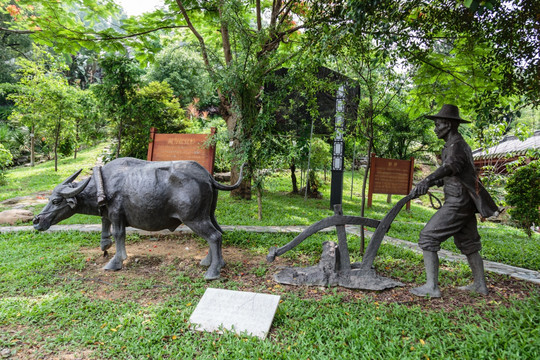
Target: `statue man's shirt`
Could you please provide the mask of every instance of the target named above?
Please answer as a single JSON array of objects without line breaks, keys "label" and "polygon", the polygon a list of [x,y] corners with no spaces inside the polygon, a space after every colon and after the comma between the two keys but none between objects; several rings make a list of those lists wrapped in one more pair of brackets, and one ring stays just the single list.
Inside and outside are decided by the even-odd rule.
[{"label": "statue man's shirt", "polygon": [[435,179],[435,185],[444,185],[445,203],[432,217],[420,234],[419,245],[425,251],[440,251],[440,243],[453,236],[457,247],[466,255],[481,250],[480,237],[477,230],[476,211],[486,217],[493,215],[498,209],[491,197],[484,188],[477,177],[473,162],[471,149],[459,133],[453,133],[448,138],[442,151],[442,166],[450,169],[451,174],[441,179]]},{"label": "statue man's shirt", "polygon": [[448,166],[452,171],[452,175],[448,176],[444,178],[444,185],[445,197],[450,196],[466,197],[468,195],[474,203],[478,213],[487,218],[495,214],[499,210],[497,206],[478,178],[474,164],[471,149],[459,133],[454,133],[447,141],[442,151],[442,156],[443,166]]}]

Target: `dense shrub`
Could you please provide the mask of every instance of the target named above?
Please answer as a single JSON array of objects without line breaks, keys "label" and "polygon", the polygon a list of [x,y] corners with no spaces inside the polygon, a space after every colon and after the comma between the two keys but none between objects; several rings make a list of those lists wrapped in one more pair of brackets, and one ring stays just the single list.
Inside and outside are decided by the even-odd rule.
[{"label": "dense shrub", "polygon": [[190,124],[178,101],[173,95],[172,89],[166,82],[151,82],[151,83],[137,90],[133,97],[129,100],[132,111],[131,117],[124,122],[124,132],[130,136],[123,137],[123,144],[120,155],[146,159],[148,148],[149,136],[151,127],[155,127],[159,133],[184,133]]},{"label": "dense shrub", "polygon": [[506,187],[507,194],[505,199],[508,205],[512,207],[509,212],[513,220],[531,237],[531,227],[534,224],[538,225],[540,221],[540,161],[536,160],[524,166],[518,167],[511,175],[508,180]]},{"label": "dense shrub", "polygon": [[5,182],[4,173],[4,169],[11,163],[12,159],[12,155],[0,142],[0,184],[2,184]]}]

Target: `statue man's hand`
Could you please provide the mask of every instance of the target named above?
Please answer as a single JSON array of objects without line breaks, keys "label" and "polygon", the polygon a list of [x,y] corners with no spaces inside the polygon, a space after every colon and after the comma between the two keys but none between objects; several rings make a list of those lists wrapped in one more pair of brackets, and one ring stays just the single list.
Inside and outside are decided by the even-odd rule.
[{"label": "statue man's hand", "polygon": [[424,195],[428,192],[429,188],[429,183],[427,179],[423,179],[425,180],[420,181],[416,186],[411,192],[411,195],[415,198],[420,197],[418,196]]}]

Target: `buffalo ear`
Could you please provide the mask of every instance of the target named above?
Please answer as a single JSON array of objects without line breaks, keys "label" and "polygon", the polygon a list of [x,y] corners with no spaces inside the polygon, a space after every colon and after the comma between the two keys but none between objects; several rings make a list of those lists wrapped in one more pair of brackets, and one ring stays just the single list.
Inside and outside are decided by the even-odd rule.
[{"label": "buffalo ear", "polygon": [[61,183],[61,185],[66,185],[73,182],[79,175],[82,171],[84,169],[80,169],[77,171]]},{"label": "buffalo ear", "polygon": [[77,201],[75,197],[70,197],[66,199],[67,204],[68,204],[71,209],[75,208],[76,204],[77,206]]}]

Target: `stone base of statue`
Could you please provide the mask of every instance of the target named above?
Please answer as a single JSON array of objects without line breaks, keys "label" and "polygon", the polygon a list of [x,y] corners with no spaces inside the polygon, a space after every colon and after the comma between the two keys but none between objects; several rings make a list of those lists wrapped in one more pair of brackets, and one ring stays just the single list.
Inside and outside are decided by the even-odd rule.
[{"label": "stone base of statue", "polygon": [[341,261],[339,247],[335,242],[329,241],[323,243],[323,250],[319,265],[304,268],[292,267],[286,268],[273,276],[274,280],[282,284],[295,285],[322,286],[340,286],[353,289],[374,290],[382,290],[399,286],[405,286],[401,282],[388,278],[380,276],[376,273],[374,269],[361,269],[359,264],[351,264],[350,269],[340,270]]},{"label": "stone base of statue", "polygon": [[[336,226],[338,243],[330,241],[323,243],[323,251],[319,265],[305,268],[286,268],[274,275],[274,280],[282,284],[322,286],[341,286],[354,289],[375,290],[382,290],[399,286],[405,286],[401,282],[377,275],[373,267],[373,263],[384,236],[389,229],[392,222],[404,205],[413,198],[409,195],[400,200],[381,221],[368,218],[344,215],[340,204],[334,205],[334,215],[317,222],[306,229],[294,239],[280,248],[274,247],[270,248],[267,258],[268,263],[274,261],[276,257],[281,255],[292,249],[317,232],[329,227]],[[362,262],[351,264],[350,260],[345,225],[358,225],[364,227],[371,227],[376,229],[363,256]]]}]

